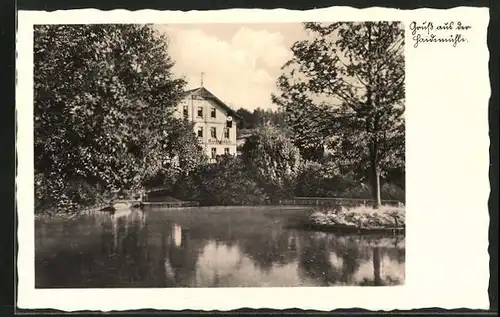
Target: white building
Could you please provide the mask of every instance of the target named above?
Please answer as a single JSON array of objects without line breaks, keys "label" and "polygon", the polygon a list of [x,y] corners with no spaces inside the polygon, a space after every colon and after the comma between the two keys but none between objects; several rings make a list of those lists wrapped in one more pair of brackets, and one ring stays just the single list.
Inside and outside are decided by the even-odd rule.
[{"label": "white building", "polygon": [[237,155],[237,146],[236,131],[239,118],[235,111],[203,86],[185,92],[176,112],[177,118],[184,118],[194,122],[194,129],[197,136],[199,144],[203,146],[205,152],[211,160],[215,160],[218,155]]}]

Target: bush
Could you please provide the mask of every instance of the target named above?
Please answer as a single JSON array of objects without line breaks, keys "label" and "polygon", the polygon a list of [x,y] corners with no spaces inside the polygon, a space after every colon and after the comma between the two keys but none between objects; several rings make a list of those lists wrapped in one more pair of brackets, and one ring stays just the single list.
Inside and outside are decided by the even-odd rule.
[{"label": "bush", "polygon": [[[344,197],[349,198],[372,199],[371,188],[369,185],[362,182],[356,182],[341,172],[333,161],[321,163],[309,161],[306,161],[301,167],[299,172],[297,178],[294,194],[300,197]],[[381,195],[383,200],[392,200],[405,201],[405,193],[404,189],[395,184],[382,180]]]},{"label": "bush", "polygon": [[185,200],[190,200],[197,201],[202,205],[207,206],[220,205],[224,206],[231,205],[256,205],[266,203],[268,199],[267,195],[263,191],[245,168],[239,157],[227,156],[222,156],[217,163],[200,165],[196,170],[188,174],[176,184],[173,192],[173,196]]},{"label": "bush", "polygon": [[386,182],[382,185],[381,189],[381,193],[382,199],[387,200],[396,200],[404,203],[405,201],[405,192],[404,187],[402,188],[395,184]]},{"label": "bush", "polygon": [[325,226],[336,226],[360,228],[372,229],[383,228],[405,227],[405,209],[401,207],[387,206],[382,206],[378,209],[374,209],[366,206],[360,206],[353,208],[341,208],[339,211],[335,210],[319,212],[315,212],[310,216],[309,220],[312,225]]},{"label": "bush", "polygon": [[333,163],[329,162],[321,164],[317,162],[307,161],[302,166],[298,175],[295,190],[295,196],[314,197],[338,197],[343,195],[348,188],[353,187],[353,184],[347,179],[341,176],[339,171],[337,171]]},{"label": "bush", "polygon": [[291,141],[289,136],[286,131],[281,130],[274,126],[269,125],[265,125],[255,130],[252,136],[248,138],[241,149],[243,162],[248,170],[252,171],[253,177],[259,185],[273,201],[293,196],[297,174],[301,164],[301,160],[299,150]]}]

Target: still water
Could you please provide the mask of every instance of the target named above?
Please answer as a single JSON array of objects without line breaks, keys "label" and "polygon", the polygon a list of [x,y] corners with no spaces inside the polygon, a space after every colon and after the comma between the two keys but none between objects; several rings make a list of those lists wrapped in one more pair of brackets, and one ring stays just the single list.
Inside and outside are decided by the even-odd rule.
[{"label": "still water", "polygon": [[405,283],[405,239],[401,236],[373,236],[341,235],[295,229],[293,224],[310,211],[301,208],[255,207],[229,207],[166,209],[148,207],[119,215],[100,213],[81,215],[72,219],[53,219],[37,220],[35,227],[35,283],[37,288],[174,287],[275,287],[298,286],[372,285],[396,285]]}]

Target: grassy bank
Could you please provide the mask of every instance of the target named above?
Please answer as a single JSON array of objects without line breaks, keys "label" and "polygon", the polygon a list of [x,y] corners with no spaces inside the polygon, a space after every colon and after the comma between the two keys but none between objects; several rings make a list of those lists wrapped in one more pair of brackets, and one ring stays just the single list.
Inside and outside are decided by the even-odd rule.
[{"label": "grassy bank", "polygon": [[52,209],[48,209],[43,211],[44,212],[39,212],[34,215],[35,219],[44,219],[59,218],[72,219],[79,215],[80,215],[101,210],[102,208],[110,206],[110,203],[102,203],[91,206],[81,207],[77,209],[70,211],[64,211]]},{"label": "grassy bank", "polygon": [[331,210],[317,211],[312,213],[305,222],[304,226],[316,229],[323,230],[354,231],[390,231],[395,230],[400,231],[404,231],[405,225],[405,207],[382,206],[378,209],[366,206],[360,206],[352,208],[342,208],[339,210]]}]

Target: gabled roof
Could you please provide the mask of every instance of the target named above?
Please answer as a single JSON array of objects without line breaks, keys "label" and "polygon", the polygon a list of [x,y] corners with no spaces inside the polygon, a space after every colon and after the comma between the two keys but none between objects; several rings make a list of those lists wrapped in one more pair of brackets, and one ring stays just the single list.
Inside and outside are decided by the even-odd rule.
[{"label": "gabled roof", "polygon": [[241,119],[241,117],[237,114],[238,113],[220,99],[207,89],[204,87],[201,87],[189,90],[188,90],[184,92],[183,97],[184,98],[194,94],[201,96],[204,98],[210,99],[214,101],[218,104],[224,109],[233,117],[237,119]]}]

